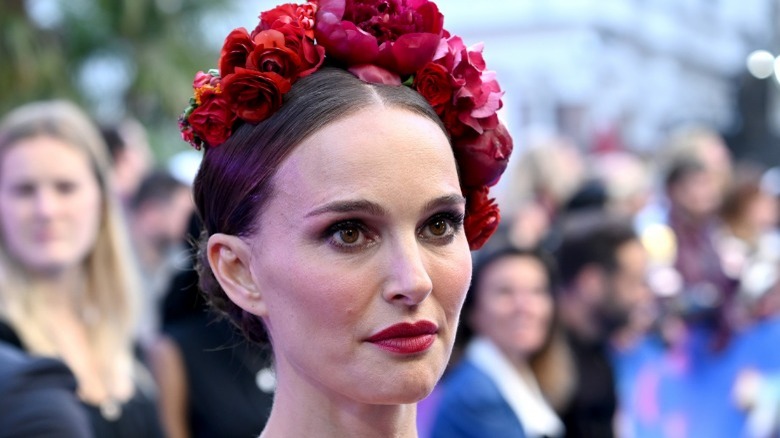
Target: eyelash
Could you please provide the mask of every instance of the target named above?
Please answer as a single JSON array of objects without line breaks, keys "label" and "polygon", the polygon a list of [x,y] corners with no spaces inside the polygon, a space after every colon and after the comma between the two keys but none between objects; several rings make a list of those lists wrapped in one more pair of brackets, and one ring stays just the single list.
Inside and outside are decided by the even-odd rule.
[{"label": "eyelash", "polygon": [[[341,250],[349,252],[363,249],[372,246],[375,241],[372,238],[374,233],[360,220],[354,219],[348,219],[334,224],[329,227],[324,234],[324,238],[332,245]],[[435,214],[427,220],[417,232],[420,238],[438,245],[444,245],[450,243],[458,232],[462,229],[465,216],[464,213],[457,211],[446,211]],[[367,242],[357,243],[351,244],[337,241],[337,234],[347,230],[357,230],[359,240],[370,240]],[[440,236],[423,236],[425,229],[440,220],[444,220],[448,228],[444,234]]]}]

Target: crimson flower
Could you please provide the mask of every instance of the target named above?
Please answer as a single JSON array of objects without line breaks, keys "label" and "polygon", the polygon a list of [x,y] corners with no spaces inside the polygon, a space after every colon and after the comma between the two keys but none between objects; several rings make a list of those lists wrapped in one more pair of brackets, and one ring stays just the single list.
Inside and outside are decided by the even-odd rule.
[{"label": "crimson flower", "polygon": [[485,186],[478,189],[470,191],[466,193],[467,202],[466,207],[466,216],[464,222],[464,230],[471,250],[474,251],[480,249],[496,230],[500,221],[500,214],[499,209],[493,198],[488,198],[489,189]]},{"label": "crimson flower", "polygon": [[453,139],[453,149],[461,171],[461,184],[466,187],[494,186],[507,166],[509,157],[513,149],[513,141],[504,124],[498,124],[496,128],[484,131],[481,135],[467,136]]},{"label": "crimson flower", "polygon": [[239,28],[233,30],[226,38],[222,48],[219,63],[220,76],[224,77],[233,73],[236,67],[246,67],[247,58],[254,49],[255,44],[245,28]]},{"label": "crimson flower", "polygon": [[328,55],[344,63],[347,67],[365,64],[373,64],[401,76],[412,74],[431,60],[437,49],[443,30],[443,17],[435,4],[426,0],[320,0],[317,12],[315,30],[315,36],[318,43],[325,47]]},{"label": "crimson flower", "polygon": [[209,94],[199,106],[192,111],[187,120],[192,132],[182,131],[183,138],[191,143],[195,141],[193,134],[211,146],[215,146],[220,144],[227,140],[232,132],[232,126],[235,120],[235,116],[228,103],[222,96],[215,94]]},{"label": "crimson flower", "polygon": [[415,74],[413,86],[428,102],[440,116],[452,102],[454,89],[452,77],[445,67],[439,64],[433,62],[429,62],[420,70]]},{"label": "crimson flower", "polygon": [[485,63],[482,53],[482,44],[467,48],[460,37],[455,36],[442,39],[435,55],[434,62],[444,67],[451,75],[455,88],[452,105],[447,108],[440,114],[445,124],[454,136],[468,135],[471,130],[481,134],[486,130],[495,129],[498,125],[498,119],[496,113],[502,106],[501,98],[503,94],[495,77],[495,72],[485,70]]},{"label": "crimson flower", "polygon": [[283,95],[289,91],[291,87],[290,80],[274,72],[263,72],[237,67],[234,73],[223,78],[222,83],[223,94],[237,116],[248,123],[258,123],[267,118],[281,107]]}]

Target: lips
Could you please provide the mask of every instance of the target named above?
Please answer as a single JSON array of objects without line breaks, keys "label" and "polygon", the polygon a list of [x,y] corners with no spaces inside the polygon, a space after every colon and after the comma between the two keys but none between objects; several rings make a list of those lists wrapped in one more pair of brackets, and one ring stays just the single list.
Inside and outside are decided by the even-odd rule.
[{"label": "lips", "polygon": [[438,330],[438,326],[430,321],[420,321],[415,323],[400,323],[389,327],[377,333],[366,339],[366,341],[375,345],[384,350],[401,354],[410,354],[419,353],[424,351],[431,347],[435,340]]}]

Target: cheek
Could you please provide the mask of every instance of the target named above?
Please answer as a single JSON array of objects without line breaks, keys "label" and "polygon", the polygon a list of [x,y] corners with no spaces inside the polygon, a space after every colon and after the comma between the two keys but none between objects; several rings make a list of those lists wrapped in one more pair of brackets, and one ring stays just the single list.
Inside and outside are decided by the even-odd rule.
[{"label": "cheek", "polygon": [[30,219],[30,207],[23,202],[13,201],[3,196],[0,200],[0,236],[5,243],[9,246],[9,250],[13,252],[22,251],[26,248],[27,244],[25,243],[30,237],[28,225],[32,223]]},{"label": "cheek", "polygon": [[79,220],[75,223],[81,228],[77,234],[80,239],[91,246],[95,239],[98,233],[103,214],[103,204],[99,187],[90,187],[66,204],[70,209],[71,214]]},{"label": "cheek", "polygon": [[316,256],[287,258],[283,252],[274,252],[277,257],[272,265],[266,264],[257,268],[259,272],[264,272],[266,281],[259,283],[266,299],[267,313],[265,320],[267,328],[275,341],[289,345],[300,342],[306,342],[306,338],[318,334],[332,333],[342,330],[350,330],[357,326],[360,317],[369,307],[376,288],[365,275],[356,275],[355,270],[343,269],[336,264],[326,263]]},{"label": "cheek", "polygon": [[456,318],[459,314],[471,280],[472,268],[470,254],[467,250],[464,255],[460,253],[448,260],[448,263],[441,265],[432,275],[434,291],[445,310],[448,316]]},{"label": "cheek", "polygon": [[554,304],[552,300],[549,296],[540,297],[538,308],[538,312],[540,323],[541,328],[546,331],[550,325],[552,321],[554,312]]}]

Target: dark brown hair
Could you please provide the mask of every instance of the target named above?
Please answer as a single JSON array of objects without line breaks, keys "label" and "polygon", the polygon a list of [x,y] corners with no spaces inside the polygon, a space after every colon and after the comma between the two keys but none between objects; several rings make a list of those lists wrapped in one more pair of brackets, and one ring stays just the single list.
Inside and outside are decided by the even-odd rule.
[{"label": "dark brown hair", "polygon": [[204,226],[201,236],[198,269],[200,276],[200,286],[210,303],[239,327],[251,341],[266,342],[266,334],[261,319],[243,310],[228,299],[210,269],[205,251],[208,237],[215,233],[243,236],[254,235],[264,205],[274,196],[274,176],[284,159],[305,139],[331,123],[374,105],[404,109],[434,121],[447,136],[447,132],[438,116],[422,96],[408,87],[367,84],[342,69],[324,68],[297,82],[286,95],[283,106],[268,119],[256,125],[242,124],[223,145],[207,150],[194,183],[194,200]]}]

